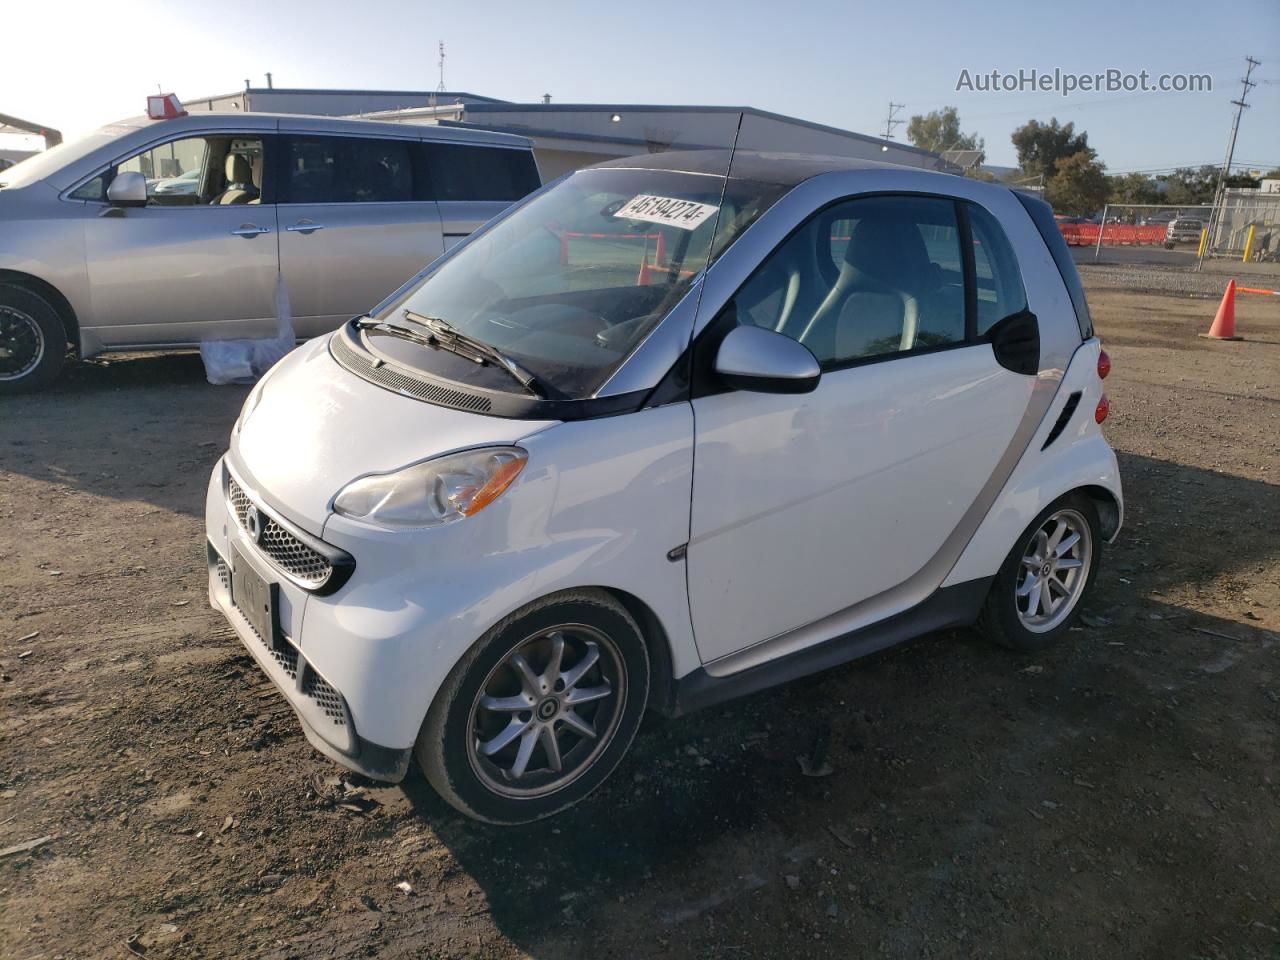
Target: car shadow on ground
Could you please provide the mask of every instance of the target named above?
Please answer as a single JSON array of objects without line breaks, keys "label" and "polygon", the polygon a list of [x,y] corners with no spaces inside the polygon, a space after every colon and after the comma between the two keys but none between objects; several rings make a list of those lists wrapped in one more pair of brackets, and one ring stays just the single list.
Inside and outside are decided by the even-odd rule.
[{"label": "car shadow on ground", "polygon": [[229,435],[249,387],[237,385],[214,387],[207,383],[198,353],[177,353],[112,356],[106,359],[70,364],[63,377],[47,391],[0,399],[0,471],[78,488],[97,496],[148,503],[183,515],[202,516],[208,472],[227,446]]},{"label": "car shadow on ground", "polygon": [[[996,649],[971,630],[946,631],[747,699],[673,721],[650,717],[616,774],[586,802],[556,817],[528,826],[507,829],[476,824],[456,814],[435,795],[415,769],[402,789],[485,895],[492,920],[513,941],[536,956],[592,955],[587,916],[604,923],[652,924],[655,935],[676,935],[680,924],[710,911],[759,910],[754,891],[768,886],[785,897],[784,876],[805,874],[815,861],[851,858],[907,878],[923,864],[963,862],[967,881],[990,884],[985,865],[1008,861],[1007,844],[1037,845],[1041,798],[1061,791],[1061,771],[1074,771],[1077,816],[1091,805],[1115,827],[1101,828],[1083,856],[1123,859],[1149,854],[1141,824],[1125,824],[1104,798],[1128,791],[1133,771],[1162,780],[1189,757],[1214,755],[1229,769],[1233,752],[1256,765],[1260,733],[1240,718],[1246,707],[1267,712],[1265,677],[1246,702],[1218,703],[1215,682],[1238,664],[1257,663],[1280,637],[1246,618],[1228,620],[1160,599],[1164,592],[1236,575],[1280,560],[1280,487],[1136,455],[1120,455],[1131,510],[1121,539],[1110,549],[1084,624],[1073,629],[1068,642],[1035,657]],[[1184,525],[1200,539],[1194,552],[1165,535],[1183,525],[1185,503],[1203,498],[1216,503],[1222,527],[1204,529],[1188,514]],[[1193,863],[1247,855],[1245,850],[1223,851],[1188,822],[1180,853]],[[913,933],[880,909],[863,943],[896,942],[910,951]],[[834,773],[821,779],[802,776],[798,757],[810,758],[821,740]],[[1168,787],[1168,804],[1179,814],[1199,797],[1193,776],[1181,796],[1176,781]],[[1169,709],[1179,698],[1208,700],[1196,711]],[[897,838],[879,851],[866,845],[877,836]],[[583,926],[586,946],[564,931]],[[1210,727],[1216,712],[1222,712],[1221,730]],[[1001,839],[983,825],[998,821]],[[1025,909],[1040,911],[1029,892]],[[922,897],[933,888],[921,875]],[[1106,742],[1103,758],[1092,744]]]}]

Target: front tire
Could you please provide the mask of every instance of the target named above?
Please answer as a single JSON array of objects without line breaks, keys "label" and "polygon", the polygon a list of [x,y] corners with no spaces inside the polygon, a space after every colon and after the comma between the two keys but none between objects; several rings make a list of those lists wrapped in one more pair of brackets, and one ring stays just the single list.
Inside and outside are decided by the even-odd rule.
[{"label": "front tire", "polygon": [[426,778],[443,799],[469,817],[497,824],[514,825],[548,817],[582,800],[607,778],[622,758],[639,728],[649,689],[649,658],[640,630],[623,606],[602,590],[571,590],[542,599],[505,618],[486,633],[454,667],[431,705],[414,749]]},{"label": "front tire", "polygon": [[65,362],[67,349],[66,330],[56,309],[43,298],[22,286],[0,282],[0,395],[9,395],[39,390],[51,384],[57,377]]},{"label": "front tire", "polygon": [[1017,540],[993,582],[978,623],[978,628],[995,642],[1012,650],[1039,651],[1059,641],[1073,625],[1092,587],[1101,561],[1103,540],[1097,510],[1092,500],[1081,492],[1069,492],[1043,510]]}]

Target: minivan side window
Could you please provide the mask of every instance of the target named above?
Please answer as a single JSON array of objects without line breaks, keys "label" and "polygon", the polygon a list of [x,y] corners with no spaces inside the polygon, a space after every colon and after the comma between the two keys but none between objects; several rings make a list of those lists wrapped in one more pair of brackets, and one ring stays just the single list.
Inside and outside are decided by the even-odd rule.
[{"label": "minivan side window", "polygon": [[516,201],[537,189],[541,186],[533,155],[530,151],[496,147],[427,142],[420,144],[431,183],[433,199],[444,201]]},{"label": "minivan side window", "polygon": [[292,136],[287,140],[280,194],[280,203],[345,203],[404,202],[414,200],[411,142],[402,140],[369,138]]},{"label": "minivan side window", "polygon": [[934,197],[876,196],[841,202],[817,214],[773,252],[734,297],[739,321],[785,333],[808,347],[826,369],[865,359],[966,342],[964,275],[959,226],[953,201]]},{"label": "minivan side window", "polygon": [[976,204],[966,203],[964,207],[969,222],[973,251],[976,297],[976,334],[980,337],[986,334],[994,324],[1008,316],[1022,312],[1027,308],[1027,301],[1015,255],[1003,229],[991,214]]},{"label": "minivan side window", "polygon": [[107,186],[113,176],[128,172],[141,173],[146,182],[148,206],[178,206],[191,207],[211,205],[256,204],[261,200],[264,165],[264,143],[261,137],[226,134],[183,138],[162,143],[142,151],[118,163],[115,168],[86,182],[69,195],[73,199],[104,201]]}]

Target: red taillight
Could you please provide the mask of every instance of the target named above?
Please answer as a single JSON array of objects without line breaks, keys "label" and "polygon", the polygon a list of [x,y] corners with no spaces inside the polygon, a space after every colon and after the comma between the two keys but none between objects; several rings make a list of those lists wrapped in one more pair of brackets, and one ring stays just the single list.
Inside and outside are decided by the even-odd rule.
[{"label": "red taillight", "polygon": [[1107,396],[1103,393],[1095,409],[1095,419],[1096,423],[1101,424],[1107,417],[1109,413],[1109,401]]},{"label": "red taillight", "polygon": [[1111,370],[1111,360],[1108,354],[1105,350],[1101,350],[1098,357],[1097,366],[1097,372],[1100,379],[1105,379]]}]

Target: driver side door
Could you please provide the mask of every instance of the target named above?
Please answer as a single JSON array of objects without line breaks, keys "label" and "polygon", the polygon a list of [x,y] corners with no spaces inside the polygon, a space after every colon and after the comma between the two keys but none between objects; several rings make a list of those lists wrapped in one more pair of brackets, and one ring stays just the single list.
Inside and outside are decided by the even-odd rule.
[{"label": "driver side door", "polygon": [[[272,336],[276,328],[275,290],[278,267],[275,206],[263,194],[262,173],[270,139],[257,132],[178,137],[125,159],[101,179],[105,202],[105,183],[119,172],[135,171],[147,178],[147,206],[126,208],[86,204],[85,245],[92,314],[85,324],[106,347],[197,343],[205,339]],[[233,168],[258,181],[221,202],[230,184],[226,171]]]}]

